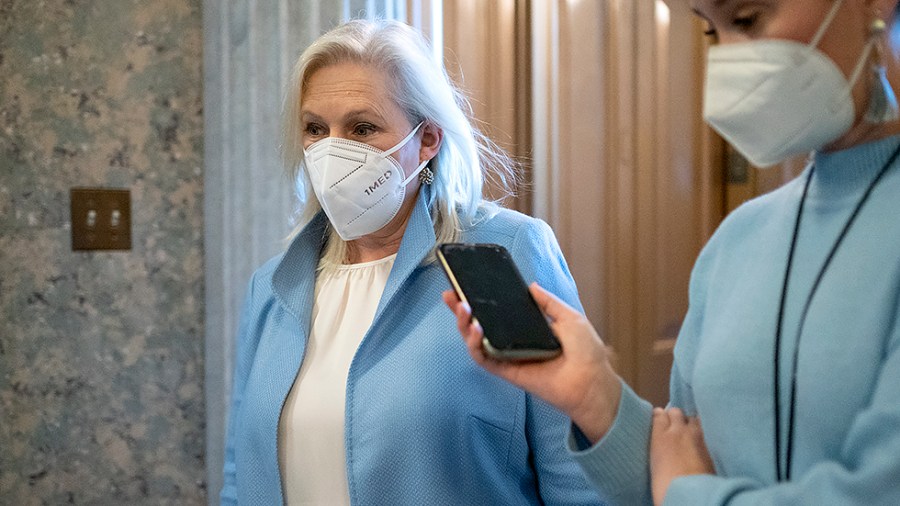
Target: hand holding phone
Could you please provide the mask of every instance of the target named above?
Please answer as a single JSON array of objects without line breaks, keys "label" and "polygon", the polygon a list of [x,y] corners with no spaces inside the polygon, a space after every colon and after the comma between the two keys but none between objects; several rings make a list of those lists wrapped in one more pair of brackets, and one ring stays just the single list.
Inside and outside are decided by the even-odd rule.
[{"label": "hand holding phone", "polygon": [[532,297],[525,282],[505,247],[494,244],[480,244],[446,243],[438,246],[437,253],[446,274],[458,297],[470,306],[473,319],[480,324],[484,332],[482,345],[486,354],[493,358],[503,360],[545,360],[558,356],[561,352],[560,343],[552,332],[545,317]]}]

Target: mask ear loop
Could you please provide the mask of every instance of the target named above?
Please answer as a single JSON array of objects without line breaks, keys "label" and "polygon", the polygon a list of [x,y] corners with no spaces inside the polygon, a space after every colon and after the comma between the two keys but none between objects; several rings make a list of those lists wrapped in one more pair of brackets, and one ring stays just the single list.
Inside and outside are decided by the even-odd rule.
[{"label": "mask ear loop", "polygon": [[843,0],[835,0],[834,4],[826,16],[815,35],[813,37],[809,44],[810,50],[817,48],[827,30],[836,16],[839,9],[843,2]]},{"label": "mask ear loop", "polygon": [[[810,54],[817,49],[819,44],[836,16],[844,0],[835,0],[834,4],[827,14],[825,18],[810,42],[807,46],[807,50]],[[852,90],[858,80],[871,52],[873,44],[873,40],[871,37],[864,48],[862,57],[859,60],[850,76],[848,92]]]},{"label": "mask ear loop", "polygon": [[[424,123],[424,121],[422,121],[402,140],[397,145],[382,153],[386,157],[402,148],[416,133]],[[403,188],[411,181],[426,167],[430,160],[425,160],[400,184]]]},{"label": "mask ear loop", "polygon": [[417,176],[418,176],[421,171],[426,167],[431,160],[430,159],[422,162],[416,169],[400,184],[404,187]]},{"label": "mask ear loop", "polygon": [[393,147],[383,152],[382,155],[386,157],[392,154],[402,148],[415,134],[418,130],[424,123],[424,121],[422,121],[403,139],[397,144]]},{"label": "mask ear loop", "polygon": [[[860,58],[850,75],[848,92],[854,88],[867,65],[874,50],[876,57],[876,62],[871,65],[871,73],[868,95],[868,104],[867,111],[864,117],[865,121],[875,124],[884,123],[900,119],[900,111],[894,91],[887,79],[885,67],[883,63],[883,49],[881,45],[881,40],[886,30],[886,26],[883,20],[875,12],[869,31],[869,36]],[[817,48],[826,31],[836,16],[843,0],[836,0],[829,12],[808,46],[810,51]]]}]

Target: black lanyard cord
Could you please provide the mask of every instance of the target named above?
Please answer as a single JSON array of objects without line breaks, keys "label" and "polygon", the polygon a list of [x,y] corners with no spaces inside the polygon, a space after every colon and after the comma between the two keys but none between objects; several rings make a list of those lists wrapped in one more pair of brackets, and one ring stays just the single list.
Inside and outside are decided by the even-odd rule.
[{"label": "black lanyard cord", "polygon": [[779,387],[780,383],[780,352],[783,322],[788,286],[801,223],[801,219],[808,192],[816,166],[811,166],[803,191],[798,209],[786,267],[780,302],[774,346],[774,372],[773,376],[774,402],[774,421],[776,476],[778,482],[790,480],[793,449],[796,408],[797,376],[801,335],[814,296],[836,252],[874,189],[900,155],[900,146],[898,146],[866,189],[841,231],[818,272],[801,313],[792,356],[788,419],[787,424],[787,443],[784,467],[782,467],[781,450],[781,428],[780,417],[781,407]]}]

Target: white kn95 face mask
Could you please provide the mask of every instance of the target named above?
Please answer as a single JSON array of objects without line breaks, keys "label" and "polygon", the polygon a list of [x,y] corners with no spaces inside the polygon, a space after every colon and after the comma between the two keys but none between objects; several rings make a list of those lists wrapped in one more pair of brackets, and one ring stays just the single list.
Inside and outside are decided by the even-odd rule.
[{"label": "white kn95 face mask", "polygon": [[855,118],[855,114],[851,91],[861,72],[868,54],[867,49],[849,81],[831,59],[816,47],[840,8],[841,0],[837,0],[809,44],[771,39],[713,46],[709,48],[703,112],[705,120],[754,165],[767,168],[792,156],[819,149],[838,138],[849,130]]},{"label": "white kn95 face mask", "polygon": [[399,162],[390,155],[403,147],[414,135],[423,124],[419,123],[406,137],[386,152],[365,143],[339,138],[329,137],[313,143],[305,151],[305,164],[311,184],[320,204],[338,235],[345,241],[353,240],[380,230],[396,216],[405,198],[406,186],[431,161],[426,159],[409,177],[404,177],[404,172]]}]

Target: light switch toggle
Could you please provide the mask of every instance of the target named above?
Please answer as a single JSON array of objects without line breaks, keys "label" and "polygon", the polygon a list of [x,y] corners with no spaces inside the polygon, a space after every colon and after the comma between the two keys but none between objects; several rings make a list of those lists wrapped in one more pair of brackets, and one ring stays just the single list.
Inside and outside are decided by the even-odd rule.
[{"label": "light switch toggle", "polygon": [[130,190],[125,189],[91,188],[72,188],[70,192],[71,202],[72,250],[131,250]]}]

